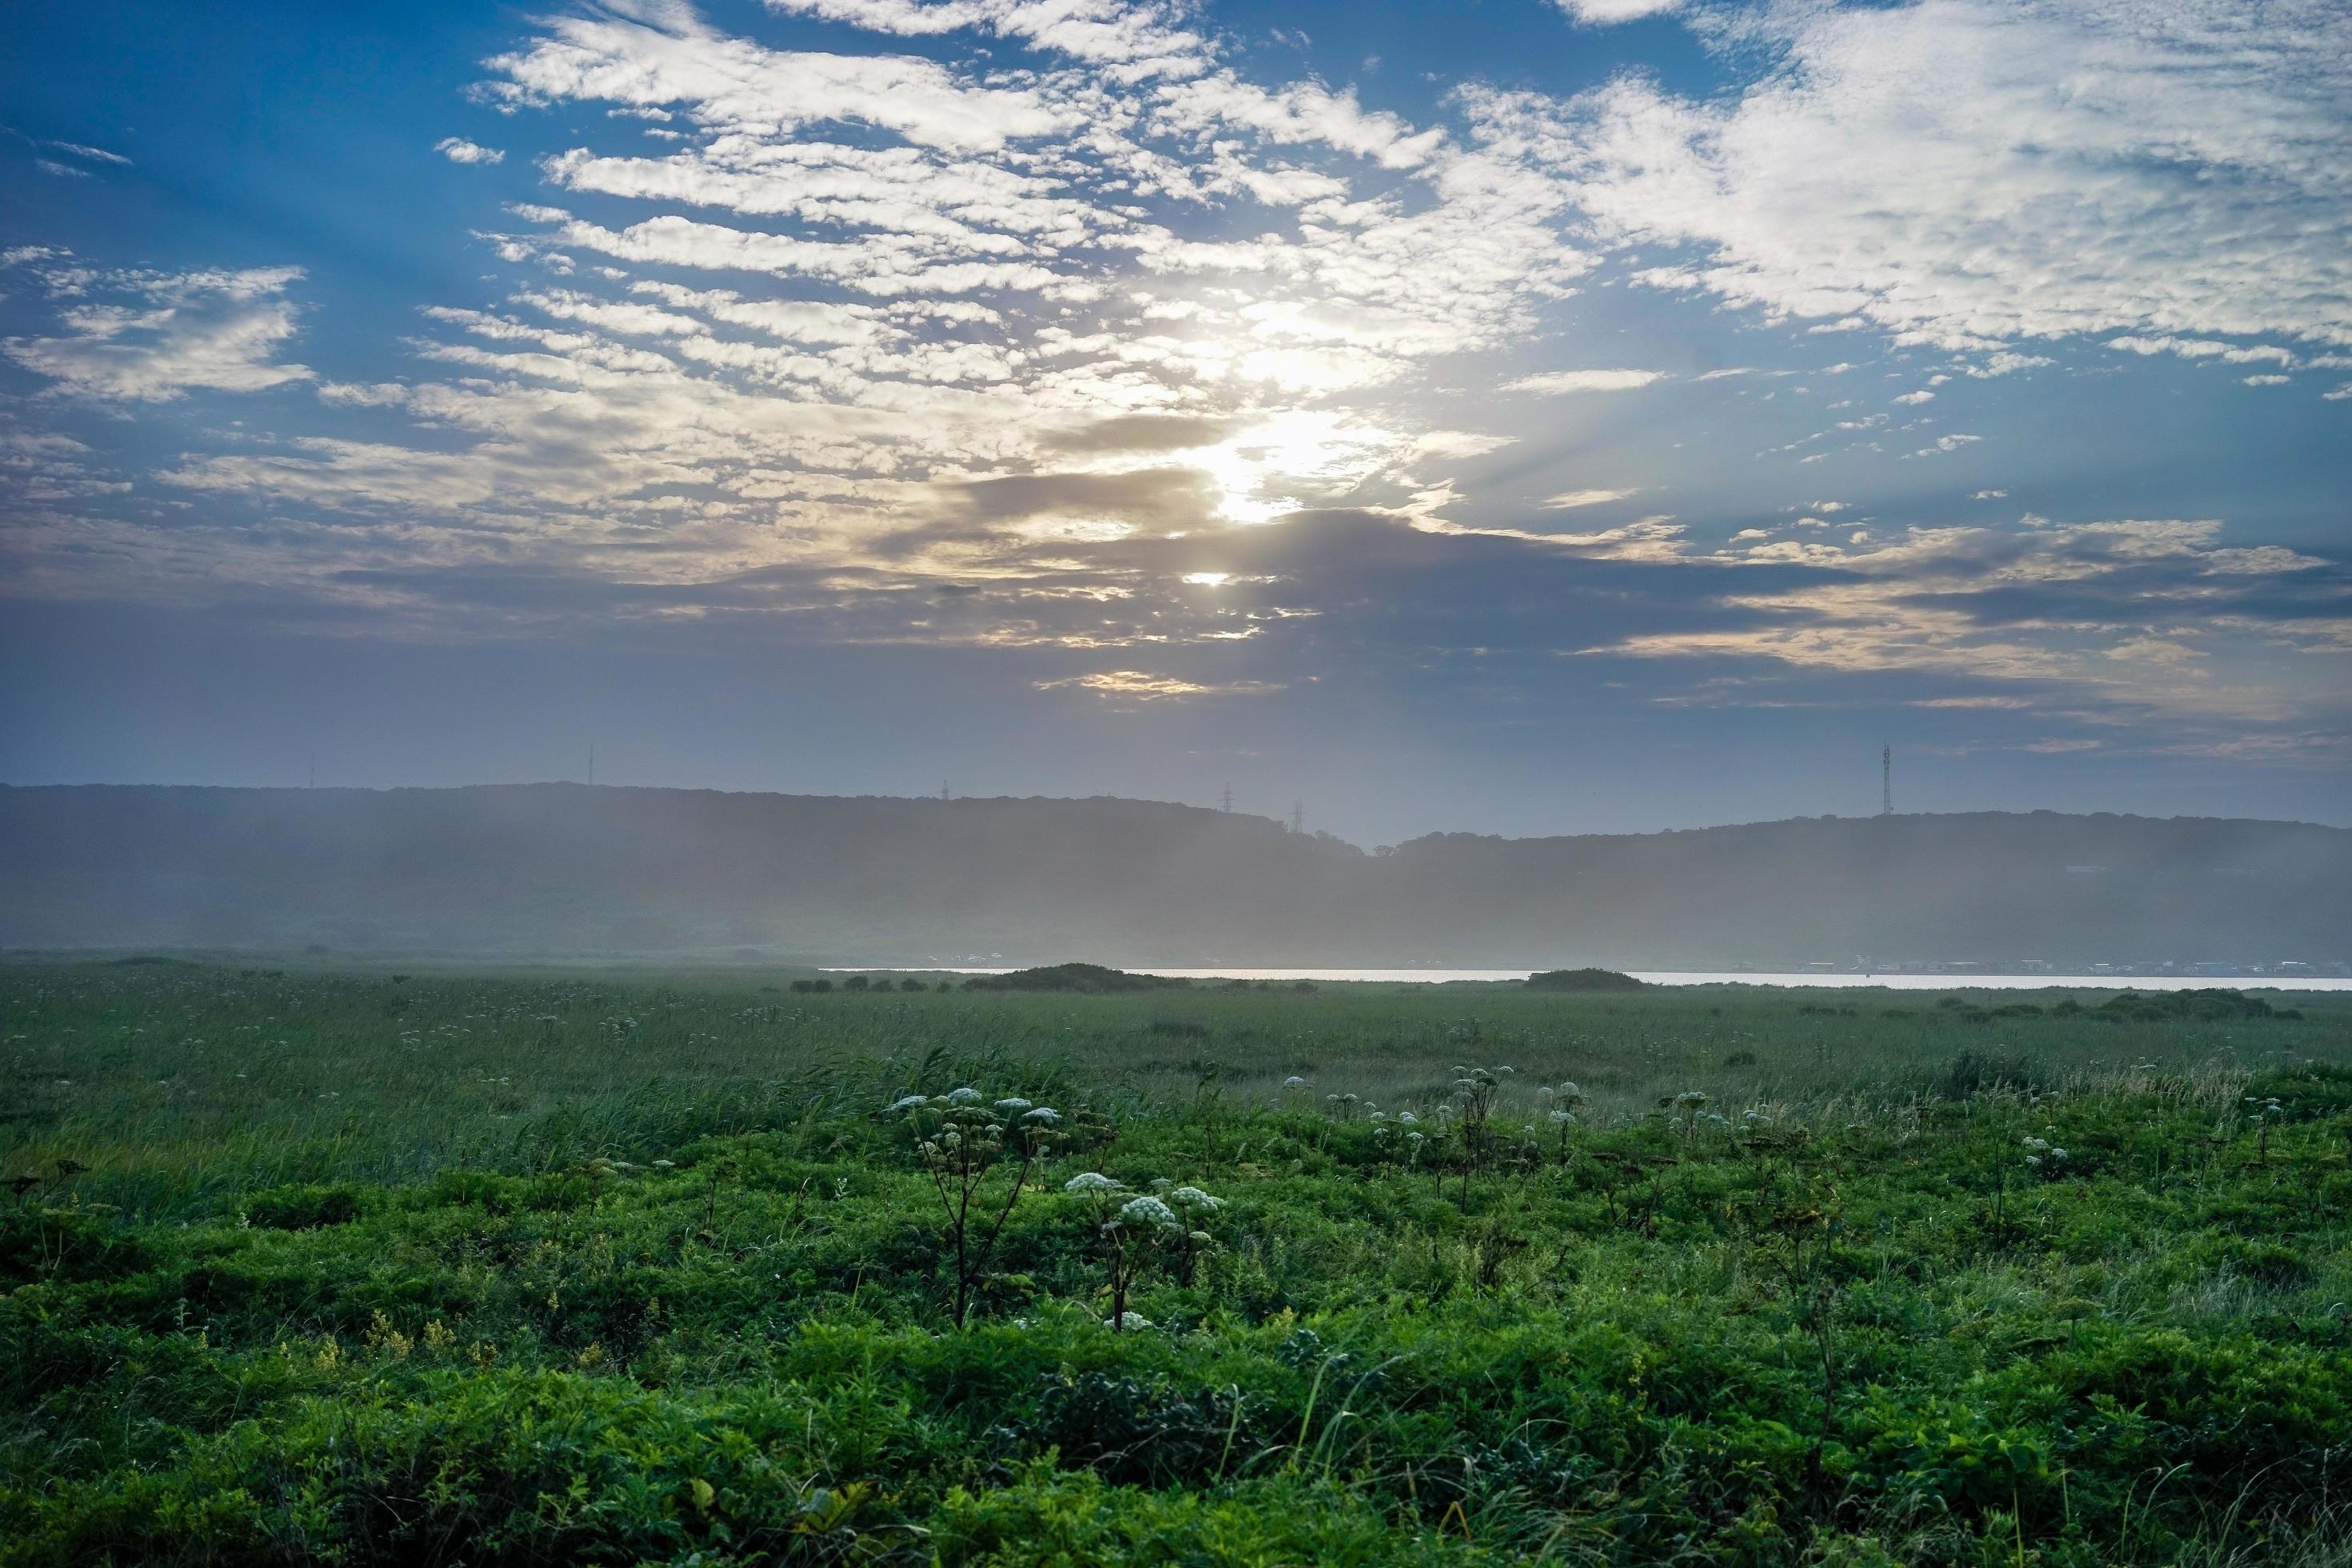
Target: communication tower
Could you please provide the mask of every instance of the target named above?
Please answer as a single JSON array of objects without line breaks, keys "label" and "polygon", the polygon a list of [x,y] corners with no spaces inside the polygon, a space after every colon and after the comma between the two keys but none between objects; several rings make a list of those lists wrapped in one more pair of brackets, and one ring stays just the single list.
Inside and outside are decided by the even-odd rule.
[{"label": "communication tower", "polygon": [[1892,816],[1891,769],[1891,745],[1884,745],[1882,751],[1882,816]]},{"label": "communication tower", "polygon": [[1304,815],[1303,801],[1295,799],[1290,819],[1290,831],[1295,835],[1304,835]]}]

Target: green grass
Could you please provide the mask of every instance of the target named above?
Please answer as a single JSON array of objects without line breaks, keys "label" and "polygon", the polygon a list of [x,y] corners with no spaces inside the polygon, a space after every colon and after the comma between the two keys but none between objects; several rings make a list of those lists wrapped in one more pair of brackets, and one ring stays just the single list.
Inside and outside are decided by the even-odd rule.
[{"label": "green grass", "polygon": [[[2345,1563],[2352,1428],[2352,1004],[2297,998],[2298,1016],[2178,1016],[2050,994],[1697,992],[1548,995],[1499,987],[1336,987],[1296,993],[793,994],[782,980],[621,974],[405,977],[98,963],[0,968],[0,1175],[26,1178],[0,1217],[0,1563]],[[967,1084],[1059,1107],[1072,1133],[1009,1215],[961,1332],[938,1191],[893,1100]],[[1093,1202],[1061,1186],[1085,1170],[1203,1188],[1223,1201],[1197,1242],[1123,1231],[1142,1329],[1110,1331],[1109,1253]],[[1460,1064],[1509,1066],[1483,1139],[1443,1114]],[[1534,1089],[1568,1079],[1586,1096],[1564,1138]]]}]

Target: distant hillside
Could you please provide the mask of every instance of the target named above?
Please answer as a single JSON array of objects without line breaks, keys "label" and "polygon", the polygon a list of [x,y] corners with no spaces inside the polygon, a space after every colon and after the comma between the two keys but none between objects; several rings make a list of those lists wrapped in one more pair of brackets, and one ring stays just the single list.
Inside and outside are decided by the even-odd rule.
[{"label": "distant hillside", "polygon": [[2335,963],[2352,957],[2352,830],[2259,821],[1990,814],[1802,820],[1649,835],[1522,839],[1439,834],[1373,857],[1328,837],[1294,837],[1268,819],[1129,800],[832,798],[553,784],[394,791],[0,786],[0,944],[12,948],[178,947],[509,954],[730,954],[866,963],[1089,961],[1129,966],[1255,963],[1644,968],[1892,960]]}]

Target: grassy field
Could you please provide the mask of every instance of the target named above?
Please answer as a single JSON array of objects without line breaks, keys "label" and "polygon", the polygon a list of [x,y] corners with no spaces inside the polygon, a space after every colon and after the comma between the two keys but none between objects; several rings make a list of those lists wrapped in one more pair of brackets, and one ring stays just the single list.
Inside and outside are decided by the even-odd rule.
[{"label": "grassy field", "polygon": [[1676,991],[1583,997],[1481,985],[1059,994],[793,993],[786,978],[603,973],[406,976],[125,963],[0,968],[0,1563],[2352,1563],[2352,997],[2112,1003],[2107,994]]}]

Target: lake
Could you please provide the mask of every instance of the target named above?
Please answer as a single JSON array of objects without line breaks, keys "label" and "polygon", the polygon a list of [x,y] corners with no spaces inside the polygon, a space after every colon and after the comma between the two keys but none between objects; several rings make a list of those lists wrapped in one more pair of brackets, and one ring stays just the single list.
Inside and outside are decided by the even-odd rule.
[{"label": "lake", "polygon": [[[1696,972],[1633,972],[1639,980],[1667,986],[1721,984],[1939,991],[1961,989],[2040,990],[2055,988],[2145,992],[2211,988],[2258,989],[2326,992],[2352,991],[2352,979],[2317,976],[2131,976],[2111,975]],[[1166,967],[1137,965],[1138,970],[1173,978],[1370,983],[1520,982],[1533,972],[1525,969]],[[1005,967],[956,967],[922,972],[982,974],[1009,973]],[[886,973],[881,970],[835,972]]]}]

